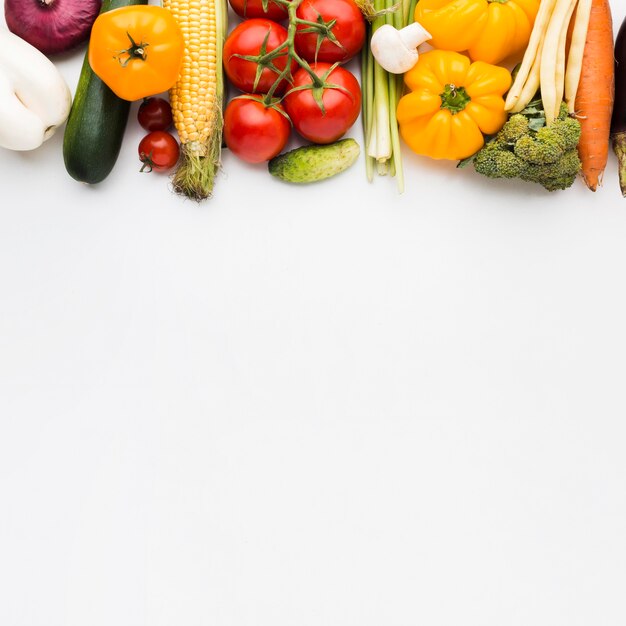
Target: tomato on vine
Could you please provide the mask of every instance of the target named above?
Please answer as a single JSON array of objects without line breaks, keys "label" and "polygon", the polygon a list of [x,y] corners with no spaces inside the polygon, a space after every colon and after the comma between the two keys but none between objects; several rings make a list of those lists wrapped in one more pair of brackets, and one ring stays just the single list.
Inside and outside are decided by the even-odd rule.
[{"label": "tomato on vine", "polygon": [[294,74],[293,84],[283,101],[285,109],[298,133],[306,139],[321,144],[331,143],[342,137],[358,118],[361,104],[361,91],[358,81],[352,73],[340,66],[323,63],[318,63],[312,67],[316,80],[303,67]]},{"label": "tomato on vine", "polygon": [[224,138],[227,146],[239,158],[250,163],[258,163],[266,161],[279,154],[285,146],[289,138],[291,130],[291,124],[281,104],[266,104],[261,97],[246,95],[231,100],[225,109],[224,118]]},{"label": "tomato on vine", "polygon": [[344,62],[356,55],[364,45],[366,34],[366,25],[364,17],[354,0],[304,0],[296,9],[296,17],[300,20],[304,20],[309,23],[298,23],[296,27],[295,42],[295,47],[299,55],[310,62],[320,61],[333,63],[338,62]]},{"label": "tomato on vine", "polygon": [[[232,84],[241,91],[249,93],[264,93],[268,92],[280,74],[287,66],[289,58],[285,44],[288,38],[288,32],[283,26],[270,20],[262,18],[254,18],[243,22],[234,29],[225,41],[223,53],[225,72]],[[288,85],[288,81],[284,79],[274,93],[279,96]],[[297,65],[296,60],[291,60],[291,72],[295,71]]]},{"label": "tomato on vine", "polygon": [[279,3],[272,0],[229,0],[231,6],[237,15],[244,19],[257,18],[265,18],[277,21],[281,21],[287,18],[287,9]]}]

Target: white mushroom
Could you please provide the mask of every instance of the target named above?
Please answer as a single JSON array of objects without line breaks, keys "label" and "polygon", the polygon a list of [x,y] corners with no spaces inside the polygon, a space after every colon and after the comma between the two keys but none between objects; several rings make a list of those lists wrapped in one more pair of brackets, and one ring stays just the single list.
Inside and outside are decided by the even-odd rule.
[{"label": "white mushroom", "polygon": [[419,23],[415,22],[399,30],[389,24],[385,24],[377,29],[372,36],[370,44],[371,52],[376,60],[387,72],[399,74],[409,71],[417,62],[419,57],[417,47],[432,37]]}]

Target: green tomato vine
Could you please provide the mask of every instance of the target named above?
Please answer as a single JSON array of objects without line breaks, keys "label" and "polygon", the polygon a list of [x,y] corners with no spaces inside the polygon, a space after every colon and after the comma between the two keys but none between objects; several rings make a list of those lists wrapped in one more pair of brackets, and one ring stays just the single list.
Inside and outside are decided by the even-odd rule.
[{"label": "green tomato vine", "polygon": [[[324,115],[323,92],[327,89],[337,89],[349,93],[345,87],[329,82],[330,76],[339,63],[334,64],[320,76],[315,70],[316,62],[312,65],[298,54],[295,44],[296,33],[317,33],[316,50],[316,58],[322,44],[326,39],[343,50],[343,47],[332,31],[336,23],[335,18],[325,21],[319,13],[316,21],[305,20],[297,16],[297,9],[304,0],[270,0],[287,10],[288,16],[287,37],[285,41],[273,50],[267,52],[267,43],[270,35],[269,30],[257,55],[233,55],[240,58],[257,64],[254,86],[255,91],[265,68],[278,75],[268,91],[263,95],[261,100],[266,107],[274,107],[288,95],[301,90],[311,90],[314,100]],[[275,96],[277,89],[286,81],[293,86],[293,74],[291,69],[294,62],[300,68],[304,69],[310,77],[311,83],[291,88],[281,97]],[[276,66],[275,60],[286,58],[285,68],[281,70]]]}]

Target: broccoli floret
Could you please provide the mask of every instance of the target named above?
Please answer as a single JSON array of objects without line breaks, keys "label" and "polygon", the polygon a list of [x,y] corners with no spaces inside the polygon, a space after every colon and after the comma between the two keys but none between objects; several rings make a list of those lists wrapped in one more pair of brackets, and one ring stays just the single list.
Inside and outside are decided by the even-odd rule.
[{"label": "broccoli floret", "polygon": [[497,135],[474,156],[474,165],[477,172],[491,178],[517,178],[542,185],[549,191],[568,188],[572,185],[581,167],[576,148],[580,139],[580,124],[576,119],[569,117],[566,105],[562,105],[559,116],[550,126],[545,126],[542,110],[534,105],[526,112],[512,115]]},{"label": "broccoli floret", "polygon": [[486,145],[476,156],[474,161],[474,165],[477,172],[485,176],[492,178],[515,178],[520,177],[525,168],[526,164],[511,151],[502,149],[498,143],[494,141]]},{"label": "broccoli floret", "polygon": [[549,127],[543,127],[534,136],[526,135],[520,138],[516,143],[514,148],[515,154],[525,161],[534,164],[545,164],[557,162],[562,156],[565,150],[565,139],[559,131],[552,128],[556,123]]},{"label": "broccoli floret", "polygon": [[511,116],[496,137],[497,143],[515,144],[518,140],[529,132],[528,118],[525,116],[520,114],[516,114]]},{"label": "broccoli floret", "polygon": [[581,132],[581,126],[578,120],[571,117],[566,117],[564,120],[559,119],[549,128],[558,131],[564,142],[564,150],[568,151],[576,149],[580,140]]},{"label": "broccoli floret", "polygon": [[581,163],[576,149],[572,149],[564,154],[562,158],[555,163],[542,165],[530,164],[526,167],[520,178],[529,182],[533,182],[543,185],[548,191],[563,190],[569,188],[573,183],[581,168]]},{"label": "broccoli floret", "polygon": [[574,119],[569,117],[563,120],[557,119],[550,127],[542,127],[533,135],[525,135],[516,142],[515,153],[521,158],[534,164],[556,163],[566,152],[577,147],[580,137],[580,123]]}]

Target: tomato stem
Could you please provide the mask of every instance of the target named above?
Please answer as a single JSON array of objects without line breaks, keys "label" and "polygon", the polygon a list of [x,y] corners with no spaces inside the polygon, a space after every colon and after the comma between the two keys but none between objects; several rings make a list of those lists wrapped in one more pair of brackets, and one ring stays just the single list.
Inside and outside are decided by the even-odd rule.
[{"label": "tomato stem", "polygon": [[[149,43],[142,42],[138,44],[135,42],[128,31],[127,35],[130,41],[130,47],[126,49],[117,52],[114,58],[119,62],[122,67],[126,67],[132,59],[139,59],[143,61],[147,60],[147,54],[145,49],[149,46]],[[125,55],[129,55],[125,59],[121,58]]]},{"label": "tomato stem", "polygon": [[152,150],[147,156],[143,151],[140,155],[140,159],[143,165],[140,170],[140,173],[151,173],[154,167],[153,154]]},{"label": "tomato stem", "polygon": [[[312,83],[296,89],[311,89],[320,109],[324,111],[322,99],[323,90],[342,88],[327,81],[330,71],[320,77],[309,63],[298,54],[295,47],[295,38],[298,26],[303,25],[316,30],[321,38],[318,42],[318,50],[322,40],[326,38],[341,47],[340,43],[336,41],[331,31],[335,24],[335,20],[315,22],[298,18],[296,12],[303,0],[273,0],[288,9],[287,39],[274,49],[266,52],[267,36],[258,55],[233,55],[257,64],[257,70],[254,86],[255,90],[263,71],[267,68],[277,74],[276,79],[263,98],[264,105],[268,106],[281,101],[274,94],[285,81],[293,85],[293,75],[291,67],[294,62],[308,73]],[[280,70],[276,67],[275,60],[287,56],[285,68]]]}]

